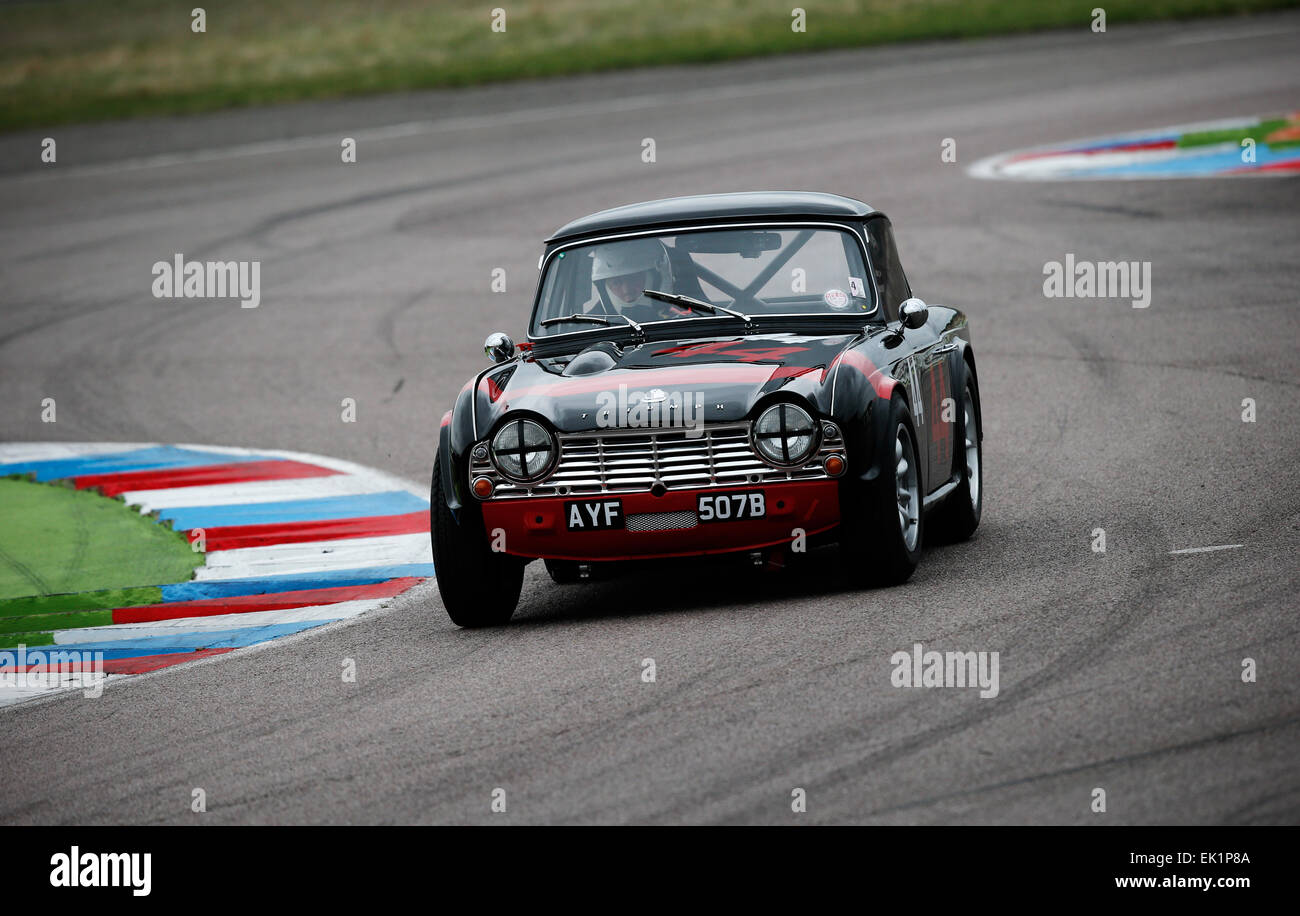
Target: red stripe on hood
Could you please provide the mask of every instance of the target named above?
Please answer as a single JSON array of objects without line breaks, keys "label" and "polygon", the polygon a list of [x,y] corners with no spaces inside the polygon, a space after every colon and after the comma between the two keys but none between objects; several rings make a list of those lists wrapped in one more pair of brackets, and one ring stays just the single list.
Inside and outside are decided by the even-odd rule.
[{"label": "red stripe on hood", "polygon": [[878,397],[885,398],[891,397],[896,380],[884,373],[881,369],[877,368],[871,360],[856,350],[847,350],[840,353],[832,363],[831,370],[840,362],[862,373],[874,389]]},{"label": "red stripe on hood", "polygon": [[771,376],[772,380],[793,378],[801,376],[808,373],[820,370],[824,370],[824,366],[780,366],[775,369]]}]

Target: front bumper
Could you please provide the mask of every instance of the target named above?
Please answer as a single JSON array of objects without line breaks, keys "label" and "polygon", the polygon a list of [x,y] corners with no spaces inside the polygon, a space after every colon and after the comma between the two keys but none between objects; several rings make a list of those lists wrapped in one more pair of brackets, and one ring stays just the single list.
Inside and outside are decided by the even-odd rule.
[{"label": "front bumper", "polygon": [[[489,540],[510,555],[532,558],[601,561],[662,558],[750,551],[788,543],[801,535],[810,538],[834,528],[840,521],[838,480],[816,480],[753,486],[671,490],[659,497],[649,493],[616,494],[605,498],[620,498],[627,527],[613,530],[567,531],[564,503],[576,497],[515,498],[482,502],[483,519]],[[696,511],[700,495],[756,491],[765,493],[766,513],[763,518],[700,523]],[[673,525],[655,530],[634,530],[642,526]]]}]

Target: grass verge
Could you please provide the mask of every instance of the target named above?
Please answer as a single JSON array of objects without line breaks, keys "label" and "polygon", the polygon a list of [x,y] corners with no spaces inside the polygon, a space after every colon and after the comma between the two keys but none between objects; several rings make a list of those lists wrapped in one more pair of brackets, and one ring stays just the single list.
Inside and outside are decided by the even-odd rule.
[{"label": "grass verge", "polygon": [[203,555],[192,551],[184,536],[123,505],[93,492],[14,478],[0,479],[0,600],[9,616],[62,610],[70,599],[16,601],[4,599],[58,595],[101,589],[131,589],[134,594],[142,584],[167,584],[189,580],[194,569],[203,563]]},{"label": "grass verge", "polygon": [[[234,0],[205,6],[205,32],[192,32],[194,4],[151,0],[49,0],[45,2],[0,4],[0,130],[134,116],[188,113],[230,107],[600,71],[637,66],[699,62],[922,39],[960,38],[1052,28],[1090,29],[1093,9],[1104,5],[1107,28],[1134,21],[1228,14],[1297,5],[1298,0],[1001,0],[707,0],[550,0],[546,2],[387,0]],[[795,6],[805,11],[805,31],[793,31]],[[504,31],[493,31],[494,9],[505,10]]]}]

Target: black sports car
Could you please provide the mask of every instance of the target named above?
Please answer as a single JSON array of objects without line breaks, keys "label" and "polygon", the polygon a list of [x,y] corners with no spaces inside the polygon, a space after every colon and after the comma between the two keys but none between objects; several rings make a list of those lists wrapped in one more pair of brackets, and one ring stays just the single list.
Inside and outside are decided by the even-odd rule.
[{"label": "black sports car", "polygon": [[526,343],[495,332],[485,342],[493,364],[468,382],[442,420],[431,494],[431,535],[437,582],[450,617],[462,627],[504,623],[517,606],[525,563],[540,557],[558,582],[585,579],[597,564],[634,559],[743,552],[760,562],[775,551],[800,551],[821,540],[839,541],[847,574],[863,582],[902,583],[916,568],[925,536],[967,539],[981,515],[981,418],[976,366],[965,315],[912,297],[887,216],[858,201],[824,193],[764,192],[683,197],[615,208],[571,222],[547,240]]}]

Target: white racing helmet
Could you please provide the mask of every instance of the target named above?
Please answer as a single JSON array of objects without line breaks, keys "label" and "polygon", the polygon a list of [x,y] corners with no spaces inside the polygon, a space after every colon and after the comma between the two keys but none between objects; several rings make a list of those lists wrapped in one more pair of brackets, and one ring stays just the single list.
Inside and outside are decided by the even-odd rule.
[{"label": "white racing helmet", "polygon": [[605,244],[597,247],[593,253],[592,282],[608,292],[611,304],[618,308],[635,303],[644,304],[648,301],[640,296],[630,302],[621,300],[605,287],[605,281],[640,273],[644,278],[643,288],[671,292],[673,288],[671,266],[667,249],[657,238],[641,238]]}]

